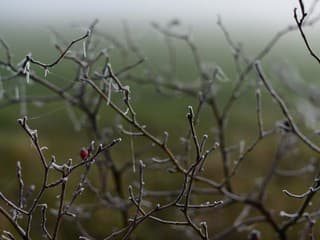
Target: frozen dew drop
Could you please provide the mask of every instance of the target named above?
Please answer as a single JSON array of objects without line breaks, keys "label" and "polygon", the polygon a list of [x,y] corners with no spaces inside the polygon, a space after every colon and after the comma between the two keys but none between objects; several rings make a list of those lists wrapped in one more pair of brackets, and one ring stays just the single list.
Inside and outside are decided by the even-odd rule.
[{"label": "frozen dew drop", "polygon": [[26,75],[26,81],[29,85],[30,81],[30,63],[28,60],[26,64],[25,65],[25,66],[23,70],[23,73],[27,74]]},{"label": "frozen dew drop", "polygon": [[26,81],[28,85],[30,82],[30,74],[28,70],[26,73]]},{"label": "frozen dew drop", "polygon": [[49,72],[48,68],[45,68],[44,75],[44,76],[46,79]]},{"label": "frozen dew drop", "polygon": [[83,45],[83,56],[85,59],[87,55],[86,52],[86,43],[84,40]]}]

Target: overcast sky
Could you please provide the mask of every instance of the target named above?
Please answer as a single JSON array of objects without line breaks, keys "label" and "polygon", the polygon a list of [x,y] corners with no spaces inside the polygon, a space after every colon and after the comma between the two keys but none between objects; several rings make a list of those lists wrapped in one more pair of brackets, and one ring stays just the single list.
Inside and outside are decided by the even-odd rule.
[{"label": "overcast sky", "polygon": [[[292,15],[292,9],[298,5],[298,0],[0,0],[0,7],[1,11],[0,20],[5,23],[20,23],[33,22],[52,23],[56,21],[63,21],[90,20],[97,17],[101,20],[107,20],[111,18],[115,20],[149,21],[176,17],[186,21],[194,22],[199,21],[215,21],[218,14],[229,21],[232,21],[239,24],[258,23],[273,24],[282,25],[293,22]],[[308,7],[313,0],[305,0],[305,5]]]}]

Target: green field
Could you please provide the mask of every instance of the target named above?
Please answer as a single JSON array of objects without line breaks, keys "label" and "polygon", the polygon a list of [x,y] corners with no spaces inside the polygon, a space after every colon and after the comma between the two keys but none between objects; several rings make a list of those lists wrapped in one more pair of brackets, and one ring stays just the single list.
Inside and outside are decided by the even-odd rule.
[{"label": "green field", "polygon": [[[284,36],[261,62],[269,81],[284,99],[301,130],[316,143],[320,143],[319,138],[308,125],[304,113],[299,112],[297,105],[309,92],[291,90],[285,82],[296,82],[304,88],[320,88],[317,77],[320,67],[308,54],[299,34],[295,31]],[[148,130],[155,136],[162,138],[164,130],[169,133],[168,145],[176,155],[182,154],[185,148],[180,139],[188,133],[189,127],[186,116],[189,104],[196,110],[199,99],[162,87],[158,89],[148,82],[143,84],[135,82],[125,75],[119,76],[122,83],[130,86],[132,103],[140,123],[146,125]],[[75,162],[80,161],[79,150],[96,138],[84,127],[78,131],[75,126],[85,120],[84,115],[79,109],[73,109],[63,101],[40,105],[30,103],[26,105],[29,126],[37,129],[41,143],[50,149],[46,152],[48,159],[52,155],[56,156],[57,162],[61,163],[70,158]],[[26,187],[35,183],[36,189],[41,185],[42,170],[40,161],[26,134],[16,122],[25,106],[20,103],[0,108],[0,190],[10,199],[17,199],[16,161],[21,162]],[[227,77],[216,85],[217,91],[216,97],[218,106],[222,109],[227,102],[237,78],[237,72],[231,50],[222,33],[216,26],[194,30],[194,41],[202,61],[210,66],[218,65]],[[256,114],[256,72],[252,71],[246,79],[243,89],[247,89],[239,98],[232,107],[225,131],[226,145],[231,147],[243,141],[246,149],[259,133]],[[18,64],[30,51],[33,58],[46,62],[52,62],[59,54],[53,46],[52,34],[45,26],[17,27],[12,28],[2,27],[0,34],[8,42],[13,53],[13,62]],[[161,158],[165,155],[153,146],[146,139],[138,137],[126,137],[117,127],[118,123],[129,129],[128,125],[104,103],[99,114],[98,122],[100,129],[107,128],[112,137],[123,137],[123,142],[110,151],[118,168],[131,161],[133,150],[137,160],[149,162],[152,157]],[[247,193],[257,188],[257,182],[268,172],[283,134],[278,133],[263,140],[245,160],[232,180],[234,188],[238,194]],[[145,71],[151,69],[156,74],[170,67],[170,60],[163,36],[150,27],[132,26],[131,33],[135,43],[147,58],[145,62],[130,71],[134,76],[144,77]],[[312,172],[301,176],[289,177],[274,176],[267,188],[266,207],[272,209],[276,221],[282,221],[278,214],[282,210],[292,212],[300,206],[301,201],[289,198],[282,193],[283,188],[301,194],[309,188],[316,173]],[[191,51],[183,41],[173,40],[176,57],[176,74],[174,79],[168,79],[163,75],[163,82],[178,82],[183,86],[198,87],[200,83],[199,76]],[[277,31],[273,29],[261,29],[257,27],[247,31],[231,28],[230,33],[236,42],[241,42],[246,55],[252,58],[264,47]],[[89,218],[81,222],[96,239],[101,239],[109,234],[115,226],[119,226],[121,219],[119,212],[107,207],[102,207]],[[239,203],[225,209],[221,208],[201,212],[194,218],[199,222],[206,218],[210,235],[214,236],[232,224],[242,209]],[[145,176],[146,188],[150,190],[175,190],[180,188],[183,180],[180,175],[168,173],[164,168],[154,168],[146,169]],[[183,239],[186,233],[183,228],[168,227],[148,220],[135,231],[136,239]],[[318,160],[319,154],[311,151],[298,140],[297,146],[288,150],[279,164],[279,169],[295,170],[306,166],[312,157]],[[265,130],[273,128],[277,122],[285,119],[280,108],[262,86],[262,113]],[[200,113],[197,128],[198,136],[208,135],[208,146],[217,140],[217,123],[209,106],[205,104]],[[59,65],[50,70],[47,80],[59,86],[66,86],[75,77],[76,67],[70,60],[64,59]],[[25,84],[24,77],[3,82],[4,89],[10,96],[14,96],[16,87],[24,85],[28,96],[55,96],[52,92],[36,84]],[[223,177],[220,153],[216,152],[209,157],[203,174],[219,182]],[[136,55],[131,52],[126,63],[122,60],[120,50],[115,47],[110,53],[110,61],[115,72],[137,61]],[[74,223],[67,217],[62,224],[61,239],[75,239],[73,232],[79,233]],[[97,29],[117,37],[121,43],[127,44],[121,26],[110,28],[102,23],[97,25]],[[83,34],[80,29],[57,26],[56,29],[69,41]],[[256,224],[251,227],[260,230],[264,239],[275,239],[275,234],[266,223]],[[130,182],[137,181],[137,175],[128,170],[123,183],[124,196],[128,197],[127,189]],[[89,204],[96,200],[94,194],[88,190],[79,198],[77,204]],[[59,189],[55,189],[44,197],[43,202],[48,202],[52,208],[57,206],[56,196]],[[203,194],[191,199],[196,202],[221,200],[221,195],[209,195]],[[246,239],[248,228],[229,235],[227,239]],[[0,230],[10,229],[14,232],[7,221],[0,214]],[[94,168],[89,176],[93,183],[99,185],[98,170]],[[110,42],[98,37],[95,42],[98,47],[111,47]],[[182,214],[169,212],[160,212],[157,217],[169,218],[175,215],[182,219]],[[288,233],[289,239],[293,239],[305,225],[301,224]],[[113,179],[109,176],[108,186],[111,194],[116,194]],[[308,34],[312,43],[316,44],[318,39],[313,28]],[[79,182],[79,171],[76,177],[68,183],[71,190]],[[31,69],[43,78],[44,70],[31,64]],[[41,232],[35,227],[32,233],[36,239],[41,238]],[[121,106],[121,95],[115,93],[113,100]],[[314,210],[318,210],[319,198],[315,197],[313,202]],[[53,224],[54,214],[48,214],[48,225]],[[82,44],[80,43],[71,48],[81,52]],[[100,60],[95,66],[98,71],[105,62]],[[238,150],[230,155],[231,160],[238,158]],[[33,224],[40,227],[40,213]],[[5,76],[9,73],[1,67],[0,72],[1,76]],[[190,159],[194,158],[195,151],[193,148],[188,155]],[[5,56],[3,48],[0,48],[0,60]],[[254,210],[250,214],[254,216],[260,214]],[[133,206],[128,213],[135,214]],[[0,106],[5,103],[5,99],[1,99]],[[320,232],[316,229],[316,236],[320,237]],[[66,195],[71,198],[72,190]],[[207,187],[200,184],[196,187]],[[252,33],[256,39],[251,38]]]}]

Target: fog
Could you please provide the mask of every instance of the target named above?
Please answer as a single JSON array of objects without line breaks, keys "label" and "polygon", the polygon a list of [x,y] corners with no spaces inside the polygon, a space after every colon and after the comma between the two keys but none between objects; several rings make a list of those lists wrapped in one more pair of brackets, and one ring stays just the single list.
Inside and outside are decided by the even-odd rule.
[{"label": "fog", "polygon": [[[241,25],[248,27],[252,25],[276,25],[283,26],[289,23],[293,23],[292,11],[298,4],[298,0],[160,0],[118,0],[114,1],[104,0],[57,0],[53,1],[41,0],[0,0],[0,8],[1,10],[0,19],[3,24],[26,23],[45,23],[66,22],[82,20],[88,21],[97,18],[103,21],[107,21],[111,19],[116,21],[124,20],[136,22],[142,22],[174,18],[178,18],[186,22],[199,23],[216,21],[217,15],[220,15],[223,19],[227,19],[230,23]],[[304,0],[306,8],[314,1],[310,0]]]}]

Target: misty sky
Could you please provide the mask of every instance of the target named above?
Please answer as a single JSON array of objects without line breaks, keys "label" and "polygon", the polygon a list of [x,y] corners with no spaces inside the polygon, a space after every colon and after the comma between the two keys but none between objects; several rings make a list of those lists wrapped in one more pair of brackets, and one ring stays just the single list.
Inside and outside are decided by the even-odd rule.
[{"label": "misty sky", "polygon": [[[45,0],[0,0],[0,7],[1,11],[0,20],[4,23],[17,23],[36,22],[46,23],[70,21],[83,20],[90,20],[97,17],[101,20],[106,20],[110,19],[119,20],[146,21],[174,18],[179,18],[185,21],[193,22],[200,21],[215,21],[218,14],[229,21],[239,24],[272,24],[283,25],[289,23],[293,23],[292,13],[292,9],[298,5],[298,0],[57,0],[53,1]],[[313,0],[305,0],[305,5],[308,6]]]}]

